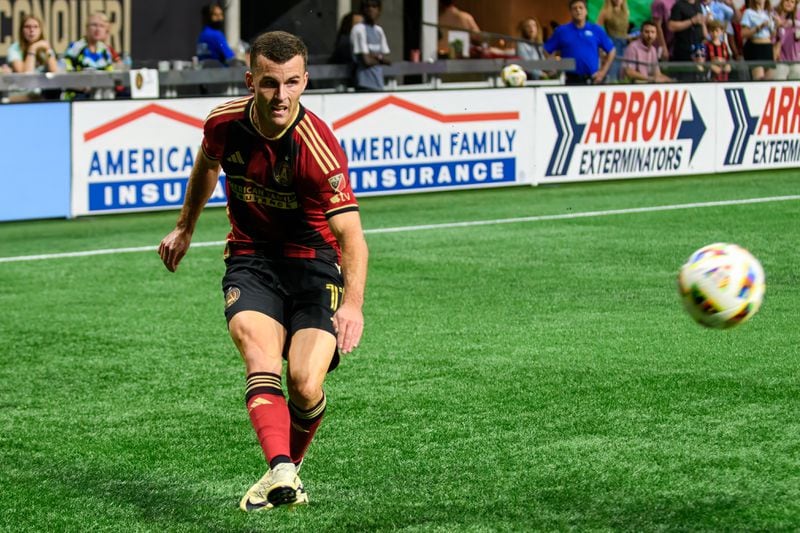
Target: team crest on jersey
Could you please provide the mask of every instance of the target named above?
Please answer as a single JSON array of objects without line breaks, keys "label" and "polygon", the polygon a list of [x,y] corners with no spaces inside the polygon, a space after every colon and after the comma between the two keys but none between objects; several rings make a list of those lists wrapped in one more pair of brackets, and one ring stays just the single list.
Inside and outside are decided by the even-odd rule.
[{"label": "team crest on jersey", "polygon": [[225,309],[227,309],[233,305],[240,297],[241,293],[239,287],[230,287],[225,294]]},{"label": "team crest on jersey", "polygon": [[291,184],[293,178],[291,169],[289,164],[285,161],[281,161],[277,166],[274,172],[274,178],[277,183],[282,186],[287,187]]},{"label": "team crest on jersey", "polygon": [[337,204],[345,201],[349,201],[351,197],[349,193],[343,192],[342,189],[345,183],[344,174],[340,173],[328,178],[328,182],[333,189],[335,193],[330,199],[331,204]]},{"label": "team crest on jersey", "polygon": [[339,173],[327,179],[329,183],[336,193],[341,193],[340,187],[344,184],[344,177],[342,173]]}]

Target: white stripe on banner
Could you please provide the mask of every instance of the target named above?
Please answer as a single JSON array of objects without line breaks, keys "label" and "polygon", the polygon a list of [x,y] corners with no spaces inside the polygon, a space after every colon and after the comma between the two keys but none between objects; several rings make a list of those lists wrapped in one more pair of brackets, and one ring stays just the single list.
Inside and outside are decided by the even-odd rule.
[{"label": "white stripe on banner", "polygon": [[[699,208],[753,204],[800,200],[800,195],[782,196],[703,202],[596,211],[487,220],[469,221],[446,223],[368,229],[364,230],[365,235],[376,234],[397,233],[417,231],[494,225],[598,217]],[[72,252],[6,257],[0,257],[0,263],[32,261],[139,252],[157,252],[157,246],[141,246],[138,247],[102,249]],[[223,246],[225,241],[192,242],[191,248],[215,246]]]}]

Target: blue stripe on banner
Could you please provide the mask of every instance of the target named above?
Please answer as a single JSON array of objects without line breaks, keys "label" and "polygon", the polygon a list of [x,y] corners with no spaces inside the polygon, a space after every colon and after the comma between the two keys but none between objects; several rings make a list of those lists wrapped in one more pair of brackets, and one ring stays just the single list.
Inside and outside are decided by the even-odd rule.
[{"label": "blue stripe on banner", "polygon": [[501,158],[467,161],[454,161],[384,166],[350,167],[350,177],[352,187],[355,193],[367,192],[421,190],[436,188],[454,188],[501,183],[516,182],[516,158]]},{"label": "blue stripe on banner", "polygon": [[[179,206],[183,204],[188,178],[154,178],[143,180],[100,182],[90,183],[88,187],[89,201],[89,212],[113,210],[142,209],[158,207]],[[215,193],[207,205],[224,205],[226,201],[225,194],[225,177],[221,174],[217,191],[221,190],[222,194]]]}]

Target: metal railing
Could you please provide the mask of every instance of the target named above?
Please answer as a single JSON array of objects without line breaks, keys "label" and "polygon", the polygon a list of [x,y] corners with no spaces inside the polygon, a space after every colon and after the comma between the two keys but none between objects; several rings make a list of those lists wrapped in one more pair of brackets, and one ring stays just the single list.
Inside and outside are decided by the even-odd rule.
[{"label": "metal railing", "polygon": [[[387,90],[420,89],[436,89],[462,86],[463,83],[447,81],[448,76],[471,74],[483,77],[478,86],[495,86],[499,84],[500,72],[504,66],[514,63],[531,70],[561,71],[574,69],[574,59],[559,60],[525,61],[514,59],[465,59],[461,60],[441,60],[433,62],[399,62],[383,67]],[[0,95],[18,92],[41,90],[67,90],[84,91],[88,89],[95,99],[113,98],[117,88],[130,89],[130,77],[127,71],[84,71],[64,73],[0,74]],[[188,68],[159,70],[159,83],[161,96],[169,98],[186,95],[205,94],[237,95],[247,92],[244,85],[245,65],[220,68]],[[311,81],[310,92],[346,91],[352,76],[352,67],[348,65],[312,65],[308,65],[309,77]],[[414,80],[406,85],[405,79]],[[326,89],[319,85],[329,85]]]}]

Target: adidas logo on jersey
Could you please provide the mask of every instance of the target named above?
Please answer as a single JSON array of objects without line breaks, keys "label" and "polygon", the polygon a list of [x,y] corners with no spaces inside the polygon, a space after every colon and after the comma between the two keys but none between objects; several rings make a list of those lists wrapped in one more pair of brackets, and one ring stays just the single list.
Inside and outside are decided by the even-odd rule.
[{"label": "adidas logo on jersey", "polygon": [[227,156],[226,161],[237,164],[244,164],[244,161],[239,151],[236,151],[236,152],[232,154],[228,157]]}]

